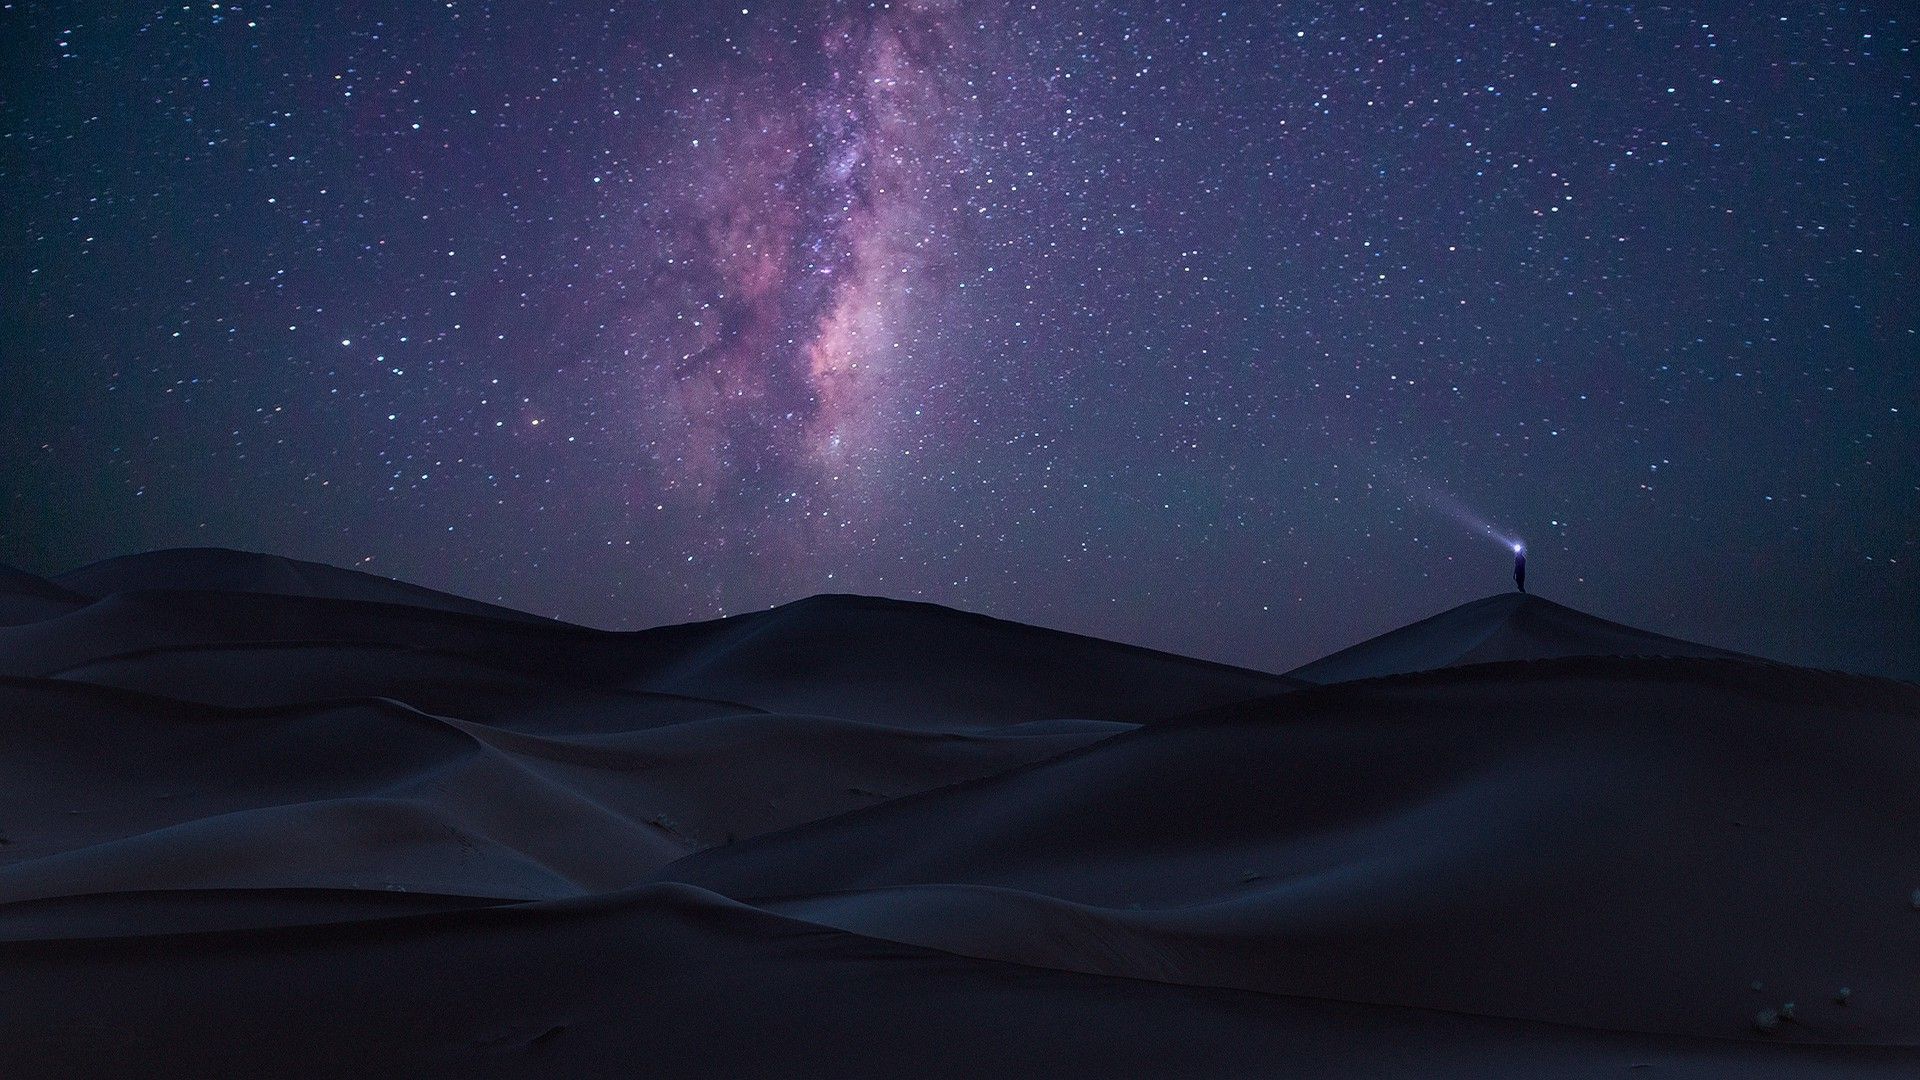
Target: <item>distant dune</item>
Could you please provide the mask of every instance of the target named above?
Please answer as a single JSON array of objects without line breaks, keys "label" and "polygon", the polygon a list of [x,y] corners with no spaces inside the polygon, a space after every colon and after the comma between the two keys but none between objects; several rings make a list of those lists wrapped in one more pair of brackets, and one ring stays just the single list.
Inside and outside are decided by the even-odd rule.
[{"label": "distant dune", "polygon": [[175,589],[252,593],[392,603],[506,619],[545,622],[536,616],[367,573],[273,555],[213,548],[159,550],[106,560],[58,576],[54,581],[60,588],[92,598],[137,591]]},{"label": "distant dune", "polygon": [[0,567],[0,1076],[825,1076],[1915,1076],[1920,1065],[1920,686],[1775,664],[1614,624],[1533,596],[1491,596],[1276,676],[911,602],[829,595],[722,620],[622,634],[576,627],[350,570],[203,548],[120,558],[48,579]]},{"label": "distant dune", "polygon": [[40,621],[70,612],[86,605],[91,598],[63,588],[49,581],[9,566],[0,565],[0,626],[9,626]]}]

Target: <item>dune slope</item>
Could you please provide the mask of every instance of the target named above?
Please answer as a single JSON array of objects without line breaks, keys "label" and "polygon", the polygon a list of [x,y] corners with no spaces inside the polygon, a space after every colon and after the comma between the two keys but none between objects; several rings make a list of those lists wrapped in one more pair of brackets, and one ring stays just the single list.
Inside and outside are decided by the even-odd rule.
[{"label": "dune slope", "polygon": [[1355,645],[1296,669],[1289,674],[1306,682],[1320,684],[1485,662],[1579,656],[1675,656],[1736,658],[1741,654],[1660,635],[1601,619],[1528,593],[1510,592],[1474,601]]},{"label": "dune slope", "polygon": [[521,621],[548,621],[522,612],[372,574],[282,556],[217,548],[189,548],[152,551],[105,560],[58,575],[56,583],[67,590],[96,599],[117,593],[169,589],[211,590],[393,603]]},{"label": "dune slope", "polygon": [[[1838,1042],[1920,1043],[1920,990],[1905,975],[1920,965],[1920,919],[1907,902],[1915,870],[1899,852],[1920,830],[1920,807],[1910,798],[1920,746],[1920,690],[1905,684],[1732,661],[1587,658],[1494,665],[1308,691],[1140,729],[1050,762],[692,857],[659,872],[800,918],[973,955],[1096,972],[1653,1032],[1741,1038],[1757,1009],[1795,1000],[1799,1018],[1785,1037]],[[1841,985],[1855,991],[1845,1007],[1832,1001]]]},{"label": "dune slope", "polygon": [[693,1077],[973,1078],[982,1076],[1414,1078],[1467,1075],[1500,1079],[1581,1076],[1891,1078],[1910,1075],[1915,1056],[1896,1047],[1837,1048],[1656,1037],[1093,976],[978,960],[813,926],[753,909],[688,886],[663,885],[590,899],[383,917],[255,931],[0,944],[0,1073],[10,1076],[95,1076],[528,1077],[630,1075]]},{"label": "dune slope", "polygon": [[0,627],[36,622],[70,612],[84,606],[89,598],[70,591],[42,578],[10,566],[0,565]]}]

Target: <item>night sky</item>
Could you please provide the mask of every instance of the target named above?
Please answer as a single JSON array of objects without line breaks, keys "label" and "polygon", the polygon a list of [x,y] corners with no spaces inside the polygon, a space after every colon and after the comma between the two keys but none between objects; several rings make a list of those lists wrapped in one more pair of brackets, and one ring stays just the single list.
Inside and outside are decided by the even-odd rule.
[{"label": "night sky", "polygon": [[1510,558],[1491,534],[1525,537],[1534,591],[1609,618],[1796,662],[1920,677],[1920,110],[1914,10],[1904,3],[1085,3],[1062,2],[406,3],[0,5],[0,560],[45,573],[148,547],[227,545],[353,566],[592,625],[627,628],[740,612],[826,590],[916,598],[1276,671],[1509,584]]}]

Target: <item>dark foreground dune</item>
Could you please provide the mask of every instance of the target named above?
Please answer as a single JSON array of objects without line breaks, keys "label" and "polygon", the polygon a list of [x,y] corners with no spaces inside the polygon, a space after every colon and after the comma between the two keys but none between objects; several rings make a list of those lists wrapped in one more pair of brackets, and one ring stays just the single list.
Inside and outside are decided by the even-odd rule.
[{"label": "dark foreground dune", "polygon": [[1518,596],[1481,600],[1278,677],[917,604],[827,596],[729,620],[631,633],[592,631],[345,570],[229,551],[137,555],[49,579],[0,569],[0,1077],[103,1076],[1913,1076],[1920,1062],[1920,687],[1747,659]]}]

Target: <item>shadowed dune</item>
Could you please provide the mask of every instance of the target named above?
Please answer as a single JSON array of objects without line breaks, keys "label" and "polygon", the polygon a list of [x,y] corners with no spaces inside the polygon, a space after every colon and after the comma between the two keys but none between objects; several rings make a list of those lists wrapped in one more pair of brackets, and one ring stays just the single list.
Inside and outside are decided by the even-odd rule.
[{"label": "shadowed dune", "polygon": [[[1920,1070],[1920,874],[1911,857],[1920,836],[1920,687],[1757,661],[1612,624],[1534,597],[1493,596],[1335,654],[1285,678],[910,602],[832,595],[712,622],[620,633],[570,626],[350,571],[243,553],[198,550],[133,556],[48,579],[0,573],[0,1075],[704,1075],[1613,1076],[1896,1076]],[[1757,1013],[1791,1011],[1764,1032]]]},{"label": "shadowed dune", "polygon": [[1177,714],[1200,700],[1216,704],[1286,691],[1301,684],[1291,679],[924,604],[861,596],[820,595],[766,612],[651,633],[664,637],[682,632],[698,641],[645,679],[646,688],[721,697],[748,685],[748,697],[766,706],[906,724],[923,722],[999,725],[1071,716],[1139,723]]},{"label": "shadowed dune", "polygon": [[865,938],[764,913],[687,886],[654,886],[613,896],[243,932],[0,945],[0,1000],[25,999],[25,1011],[0,1018],[0,1067],[20,1076],[59,1076],[80,1060],[97,1076],[567,1076],[637,1072],[658,1076],[1168,1076],[1307,1076],[1317,1078],[1612,1076],[1888,1078],[1910,1074],[1912,1054],[1889,1047],[1826,1047],[1672,1038],[1165,984],[996,963]]},{"label": "shadowed dune", "polygon": [[533,731],[431,714],[383,697],[236,710],[147,697],[59,680],[0,680],[0,706],[9,714],[9,753],[0,761],[0,819],[10,831],[0,854],[0,900],[142,888],[380,888],[533,899],[623,888],[684,853],[1008,768],[1083,745],[1131,725],[1084,721],[949,733],[887,727],[835,718],[721,708],[690,716],[685,702],[668,698],[673,716],[662,720],[645,694],[581,709],[545,716]]},{"label": "shadowed dune", "polygon": [[[622,634],[464,609],[465,602],[364,575],[241,553],[193,551],[132,557],[61,576],[96,591],[118,584],[133,590],[53,605],[42,618],[0,630],[0,699],[13,752],[0,760],[0,898],[18,900],[117,890],[244,888],[373,888],[520,899],[551,898],[626,887],[679,855],[1047,758],[1159,716],[1291,688],[1287,679],[922,605],[855,597],[824,597],[717,622]],[[22,590],[58,597],[61,589],[24,574]]]},{"label": "shadowed dune", "polygon": [[190,548],[153,551],[110,559],[58,575],[58,586],[93,599],[124,592],[179,589],[223,591],[389,603],[519,621],[549,622],[537,616],[372,574],[272,555],[215,548]]},{"label": "shadowed dune", "polygon": [[[1053,761],[688,858],[659,872],[800,918],[972,955],[1112,974],[1675,1034],[1738,1036],[1751,1027],[1757,980],[1801,1004],[1790,1038],[1899,1043],[1920,1042],[1920,919],[1907,903],[1915,871],[1890,838],[1920,838],[1912,775],[1920,753],[1920,689],[1904,684],[1734,661],[1585,658],[1499,664],[1308,691],[1140,729]],[[1841,985],[1856,991],[1846,1007],[1832,1003]]]},{"label": "shadowed dune", "polygon": [[267,930],[0,944],[0,1069],[9,1075],[58,1076],[84,1061],[91,1075],[525,1077],[608,1075],[859,1078],[1021,1076],[1296,1077],[1479,1077],[1890,1078],[1911,1075],[1914,1055],[1898,1048],[1799,1046],[1650,1036],[1104,977],[977,960],[830,930],[752,909],[685,885],[662,885],[590,899],[381,917]]},{"label": "shadowed dune", "polygon": [[9,566],[0,565],[0,627],[37,622],[70,612],[86,605],[90,598],[62,588],[40,577]]},{"label": "shadowed dune", "polygon": [[[34,622],[0,628],[0,674],[51,676],[134,655],[158,693],[177,694],[166,673],[177,661],[162,654],[220,646],[378,646],[448,655],[497,672],[572,687],[640,690],[740,703],[774,711],[820,713],[902,727],[992,726],[1069,717],[1137,722],[1295,687],[1297,680],[917,603],[831,594],[721,620],[622,633],[465,610],[438,601],[424,606],[394,600],[412,586],[374,588],[339,570],[356,588],[301,592],[224,588],[253,574],[260,556],[228,552],[239,568],[222,572],[216,559],[206,588],[179,588],[180,575],[95,574],[93,567],[61,576],[87,582],[126,576],[136,587]],[[263,664],[253,680],[266,685],[279,677],[279,664]],[[131,674],[108,678],[133,684],[142,678]],[[195,552],[196,567],[216,552]],[[338,585],[332,578],[310,572],[308,578]]]}]

